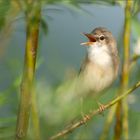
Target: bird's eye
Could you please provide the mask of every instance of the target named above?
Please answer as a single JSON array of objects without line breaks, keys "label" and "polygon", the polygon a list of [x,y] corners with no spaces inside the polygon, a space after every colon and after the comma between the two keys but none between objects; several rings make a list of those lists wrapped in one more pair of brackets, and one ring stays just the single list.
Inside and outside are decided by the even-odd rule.
[{"label": "bird's eye", "polygon": [[105,38],[106,37],[102,36],[101,35],[100,40],[104,40]]}]

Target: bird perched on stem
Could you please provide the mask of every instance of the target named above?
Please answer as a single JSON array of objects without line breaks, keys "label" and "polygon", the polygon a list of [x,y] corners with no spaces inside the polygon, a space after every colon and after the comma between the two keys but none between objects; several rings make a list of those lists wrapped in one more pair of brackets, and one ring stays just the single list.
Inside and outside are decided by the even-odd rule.
[{"label": "bird perched on stem", "polygon": [[83,33],[89,40],[90,41],[86,42],[80,44],[83,45],[87,47],[87,53],[84,61],[81,67],[78,79],[79,79],[80,83],[79,87],[80,87],[83,92],[93,93],[95,96],[102,91],[111,85],[116,78],[118,74],[119,65],[119,61],[117,45],[116,40],[113,36],[112,33],[105,28],[103,27],[97,27],[90,33]]}]

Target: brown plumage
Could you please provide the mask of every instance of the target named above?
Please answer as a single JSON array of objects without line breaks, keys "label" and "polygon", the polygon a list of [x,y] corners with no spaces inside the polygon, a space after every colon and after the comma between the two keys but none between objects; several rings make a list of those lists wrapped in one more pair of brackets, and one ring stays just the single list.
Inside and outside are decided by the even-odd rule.
[{"label": "brown plumage", "polygon": [[84,34],[89,40],[90,41],[81,44],[87,46],[87,54],[83,63],[81,67],[79,75],[79,79],[80,87],[83,92],[90,92],[97,93],[103,90],[111,85],[116,78],[118,74],[119,64],[119,59],[118,54],[117,45],[116,41],[111,32],[107,30],[108,29],[101,27],[97,27],[99,28],[95,28],[90,34]]}]

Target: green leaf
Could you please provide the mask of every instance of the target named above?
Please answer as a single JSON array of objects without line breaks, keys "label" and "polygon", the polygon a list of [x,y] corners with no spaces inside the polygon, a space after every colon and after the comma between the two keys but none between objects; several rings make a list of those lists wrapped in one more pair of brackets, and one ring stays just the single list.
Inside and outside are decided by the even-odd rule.
[{"label": "green leaf", "polygon": [[47,34],[48,32],[48,25],[46,21],[44,20],[46,19],[41,18],[41,27],[44,33]]},{"label": "green leaf", "polygon": [[134,17],[132,20],[132,26],[134,30],[138,35],[139,37],[140,35],[140,20],[139,22],[138,18]]},{"label": "green leaf", "polygon": [[1,0],[0,3],[0,31],[2,29],[5,24],[6,18],[6,14],[7,16],[8,11],[10,8],[10,1],[8,0]]}]

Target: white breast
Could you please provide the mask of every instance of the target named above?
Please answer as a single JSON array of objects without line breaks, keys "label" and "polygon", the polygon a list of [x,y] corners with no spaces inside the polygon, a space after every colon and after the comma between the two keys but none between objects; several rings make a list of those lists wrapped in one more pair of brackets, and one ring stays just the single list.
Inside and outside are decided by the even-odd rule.
[{"label": "white breast", "polygon": [[97,92],[101,91],[107,87],[113,82],[114,78],[114,74],[113,63],[110,55],[109,54],[106,46],[98,47],[94,45],[95,46],[91,46],[88,50],[88,57],[89,61],[82,73],[81,76],[82,80],[80,81],[84,82],[82,84],[85,89],[85,90],[89,91],[93,91]]},{"label": "white breast", "polygon": [[98,43],[97,46],[95,43],[94,46],[89,47],[88,52],[88,56],[89,60],[100,65],[104,67],[105,65],[105,67],[111,65],[112,65],[112,60],[110,54],[109,56],[108,48],[109,47],[105,46],[100,47]]}]

